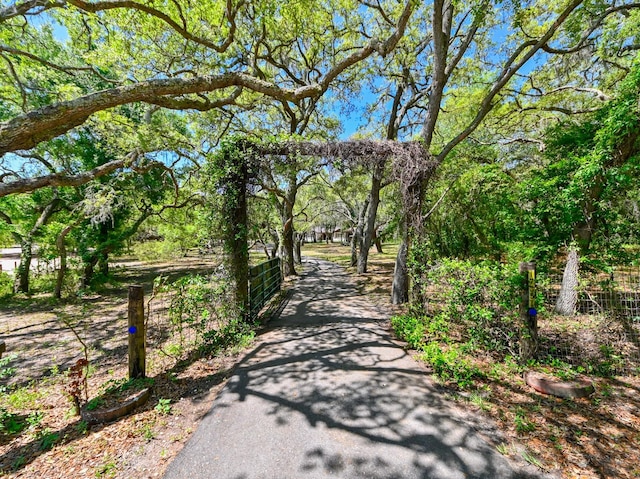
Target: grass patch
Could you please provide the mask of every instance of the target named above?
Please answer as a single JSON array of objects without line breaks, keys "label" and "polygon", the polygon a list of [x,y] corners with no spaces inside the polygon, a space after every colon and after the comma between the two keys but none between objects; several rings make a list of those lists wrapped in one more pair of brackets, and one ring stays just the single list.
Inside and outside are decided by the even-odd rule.
[{"label": "grass patch", "polygon": [[[349,245],[345,245],[338,243],[305,243],[302,247],[302,252],[303,256],[309,256],[333,262],[349,269],[351,262],[351,249]],[[398,243],[391,242],[383,244],[383,253],[377,252],[375,246],[370,249],[368,261],[369,267],[382,266],[393,267],[399,246]]]}]

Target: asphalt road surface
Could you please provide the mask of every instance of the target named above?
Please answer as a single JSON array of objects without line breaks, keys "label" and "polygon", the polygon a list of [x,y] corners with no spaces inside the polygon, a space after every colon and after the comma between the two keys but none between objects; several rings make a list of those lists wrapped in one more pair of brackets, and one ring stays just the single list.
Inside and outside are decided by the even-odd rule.
[{"label": "asphalt road surface", "polygon": [[384,316],[361,295],[342,269],[328,262],[308,259],[291,298],[278,319],[271,322],[269,330],[261,336],[256,348],[245,357],[186,446],[168,468],[164,478],[268,479],[326,478],[409,479],[532,478],[545,477],[530,465],[512,463],[497,452],[498,434],[487,420],[462,410],[445,396],[445,392],[433,384],[424,368],[409,356],[388,332]]}]

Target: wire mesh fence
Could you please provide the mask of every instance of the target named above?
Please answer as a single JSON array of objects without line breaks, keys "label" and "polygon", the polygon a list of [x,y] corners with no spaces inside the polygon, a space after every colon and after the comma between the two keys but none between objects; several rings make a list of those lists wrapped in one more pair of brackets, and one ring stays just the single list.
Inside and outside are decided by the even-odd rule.
[{"label": "wire mesh fence", "polygon": [[575,314],[571,316],[564,316],[554,313],[555,306],[562,282],[561,275],[550,275],[541,289],[544,307],[539,318],[540,356],[581,368],[588,372],[610,375],[640,374],[640,267],[633,268],[621,268],[609,274],[582,272],[578,290]]},{"label": "wire mesh fence", "polygon": [[222,346],[220,336],[229,332],[230,328],[238,326],[239,318],[235,311],[227,278],[219,274],[209,275],[188,275],[169,283],[163,277],[156,281],[153,292],[145,303],[146,315],[147,347],[154,361],[161,364],[170,364],[193,355],[211,352]]},{"label": "wire mesh fence", "polygon": [[[229,280],[222,271],[207,276],[197,275],[187,275],[171,283],[162,278],[156,281],[153,293],[146,304],[147,344],[156,363],[167,364],[194,355],[214,353],[229,346],[240,345],[253,334],[251,325],[243,319],[243,314],[235,304]],[[280,289],[282,281],[279,257],[251,268],[249,281],[250,303],[249,320],[256,321],[269,301]]]}]

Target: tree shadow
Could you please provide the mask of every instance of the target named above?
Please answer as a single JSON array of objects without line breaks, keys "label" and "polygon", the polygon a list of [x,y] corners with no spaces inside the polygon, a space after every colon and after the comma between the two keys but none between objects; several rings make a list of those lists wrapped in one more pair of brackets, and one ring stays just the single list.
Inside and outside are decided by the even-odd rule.
[{"label": "tree shadow", "polygon": [[[184,400],[195,402],[201,401],[209,390],[225,381],[233,372],[235,365],[228,369],[219,370],[212,374],[197,378],[182,378],[178,381],[173,379],[189,368],[199,357],[193,356],[177,363],[172,369],[153,376],[152,397],[147,403],[130,413],[110,423],[101,423],[88,427],[80,417],[58,429],[37,429],[31,430],[26,427],[14,434],[0,434],[0,445],[4,446],[19,436],[31,438],[0,454],[0,471],[6,472],[11,471],[16,472],[30,464],[40,456],[48,452],[50,448],[45,446],[44,435],[55,438],[51,445],[57,447],[69,445],[84,437],[88,434],[97,434],[111,424],[123,421],[128,421],[132,417],[151,411],[157,405],[157,398],[179,397]],[[15,419],[26,423],[27,416],[19,415]]]},{"label": "tree shadow", "polygon": [[[409,478],[533,478],[541,475],[509,463],[486,438],[497,438],[497,431],[485,420],[466,413],[445,398],[444,390],[434,385],[390,336],[381,317],[357,291],[343,271],[324,262],[308,262],[294,297],[278,319],[269,324],[269,333],[262,336],[260,344],[245,356],[188,446],[169,468],[166,478],[188,477],[189,465],[207,464],[209,474],[216,477],[290,477]],[[224,461],[211,461],[212,456],[228,458]],[[249,456],[256,449],[263,453]]]}]

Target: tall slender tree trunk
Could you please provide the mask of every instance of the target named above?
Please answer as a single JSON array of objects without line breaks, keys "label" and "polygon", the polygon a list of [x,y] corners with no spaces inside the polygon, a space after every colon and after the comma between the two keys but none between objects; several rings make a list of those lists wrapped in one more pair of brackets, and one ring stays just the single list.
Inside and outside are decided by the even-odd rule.
[{"label": "tall slender tree trunk", "polygon": [[357,263],[357,249],[359,241],[359,236],[357,232],[357,227],[353,227],[353,232],[350,243],[351,258],[350,262],[350,266],[355,266]]},{"label": "tall slender tree trunk", "polygon": [[60,266],[58,270],[54,292],[54,297],[60,299],[63,284],[67,269],[67,253],[65,239],[68,234],[77,223],[69,225],[62,230],[56,239],[56,247],[57,247],[60,260]]},{"label": "tall slender tree trunk", "polygon": [[405,220],[403,223],[401,235],[401,242],[395,262],[391,296],[392,304],[403,304],[409,302],[409,285],[408,262],[409,240],[408,229]]},{"label": "tall slender tree trunk", "polygon": [[381,161],[376,164],[374,169],[369,197],[369,202],[366,220],[361,243],[361,247],[358,255],[357,268],[358,273],[362,274],[367,272],[367,267],[369,251],[371,247],[375,233],[375,224],[380,198],[380,192],[382,184],[385,162]]},{"label": "tall slender tree trunk", "polygon": [[401,304],[409,301],[410,280],[408,266],[408,259],[413,238],[419,238],[422,231],[422,208],[425,190],[428,177],[428,172],[423,170],[419,170],[407,185],[403,187],[403,204],[404,210],[402,224],[402,241],[397,255],[392,286],[392,300],[393,304]]},{"label": "tall slender tree trunk", "polygon": [[370,202],[370,197],[367,197],[363,203],[360,210],[358,214],[358,220],[356,226],[355,224],[354,233],[351,243],[351,266],[353,267],[357,265],[359,260],[358,249],[362,250],[363,244],[363,237],[365,226],[365,219],[366,215]]},{"label": "tall slender tree trunk", "polygon": [[295,264],[300,264],[302,263],[301,256],[301,248],[303,236],[301,233],[294,233],[294,246],[293,250],[294,254],[294,260]]},{"label": "tall slender tree trunk", "polygon": [[[422,208],[427,182],[431,174],[424,164],[420,159],[414,159],[412,163],[404,165],[405,177],[401,182],[405,212],[403,238],[396,260],[392,290],[392,303],[397,304],[407,302],[409,298],[409,275],[407,262],[413,236],[419,238],[422,233]],[[430,150],[439,114],[444,91],[447,81],[447,54],[450,43],[453,12],[453,3],[438,1],[434,3],[432,11],[433,47],[434,45],[432,82],[422,134],[423,145],[426,151]],[[429,158],[422,159],[425,163]]]},{"label": "tall slender tree trunk", "polygon": [[282,240],[283,258],[283,273],[285,276],[296,275],[294,256],[293,219],[293,213],[292,209],[285,205],[285,214],[283,217],[283,236]]},{"label": "tall slender tree trunk", "polygon": [[20,262],[16,272],[14,287],[14,292],[29,293],[30,287],[30,267],[32,259],[32,244],[31,235],[27,235],[29,236],[21,242],[21,249]]}]

